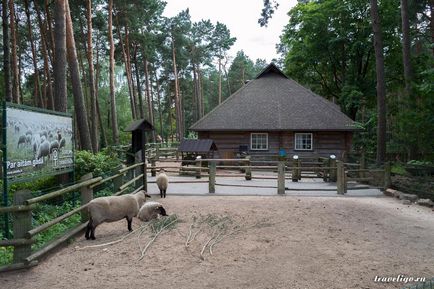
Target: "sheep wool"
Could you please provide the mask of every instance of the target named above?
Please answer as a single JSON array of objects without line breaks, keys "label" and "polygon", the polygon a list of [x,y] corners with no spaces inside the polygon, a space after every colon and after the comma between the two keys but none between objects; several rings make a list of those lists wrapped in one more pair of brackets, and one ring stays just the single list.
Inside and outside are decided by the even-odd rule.
[{"label": "sheep wool", "polygon": [[156,182],[158,187],[160,191],[160,196],[161,198],[165,198],[166,197],[166,193],[168,186],[169,181],[168,177],[164,172],[164,170],[161,170],[156,179]]},{"label": "sheep wool", "polygon": [[142,190],[133,195],[130,194],[119,196],[100,197],[93,200],[88,204],[89,220],[85,235],[85,239],[95,239],[95,228],[103,222],[114,222],[126,218],[128,223],[128,230],[132,232],[132,218],[136,216],[140,208],[144,203],[148,195]]},{"label": "sheep wool", "polygon": [[157,218],[159,214],[163,216],[167,216],[166,211],[161,203],[150,201],[151,202],[147,202],[141,207],[137,216],[139,219],[145,222],[152,220]]}]

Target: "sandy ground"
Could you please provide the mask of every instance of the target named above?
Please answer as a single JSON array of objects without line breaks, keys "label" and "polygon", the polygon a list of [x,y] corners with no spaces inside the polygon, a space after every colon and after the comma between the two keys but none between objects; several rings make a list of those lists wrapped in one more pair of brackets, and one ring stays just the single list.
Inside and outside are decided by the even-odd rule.
[{"label": "sandy ground", "polygon": [[[127,234],[126,221],[100,225],[96,231],[97,241],[87,241],[80,235],[74,242],[52,254],[37,266],[27,271],[19,271],[0,274],[0,288],[155,288],[383,288],[403,288],[405,283],[374,283],[375,276],[396,276],[401,275],[434,278],[434,212],[430,209],[417,206],[407,206],[391,198],[353,198],[347,197],[321,198],[282,196],[244,196],[170,196],[162,201],[169,214],[177,214],[181,221],[174,229],[160,235],[143,259],[139,261],[138,234],[134,234],[117,244],[99,248],[77,250],[82,247],[116,240]],[[186,250],[184,245],[193,216],[205,215],[209,213],[218,216],[226,216],[244,226],[245,230],[224,239],[214,247],[213,256],[206,249],[203,261],[199,257],[201,249],[209,237],[202,231]],[[144,233],[140,240],[143,246],[149,238]],[[132,227],[138,229],[140,225],[136,219]]]}]

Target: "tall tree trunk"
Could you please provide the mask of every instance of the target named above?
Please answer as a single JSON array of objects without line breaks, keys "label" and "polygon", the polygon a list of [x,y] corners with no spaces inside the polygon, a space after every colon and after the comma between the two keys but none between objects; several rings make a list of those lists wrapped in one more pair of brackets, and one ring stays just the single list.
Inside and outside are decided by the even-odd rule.
[{"label": "tall tree trunk", "polygon": [[[434,0],[431,0],[429,4],[430,8],[430,21],[431,39],[431,44],[434,43]],[[434,44],[432,47],[432,52],[434,56]]]},{"label": "tall tree trunk", "polygon": [[54,108],[54,103],[52,87],[52,83],[49,58],[48,43],[46,35],[46,22],[44,23],[42,19],[40,10],[37,1],[34,2],[35,9],[37,13],[38,21],[41,33],[41,48],[43,57],[44,65],[45,82],[44,87],[45,92],[44,95],[44,102],[46,102],[46,107],[51,110],[55,109]]},{"label": "tall tree trunk", "polygon": [[198,119],[199,112],[198,114],[199,109],[197,100],[198,98],[198,93],[197,76],[196,65],[193,61],[192,65],[193,71],[193,85],[194,91],[192,99],[192,103],[193,117],[194,122],[196,122]]},{"label": "tall tree trunk", "polygon": [[178,141],[179,141],[183,140],[184,136],[183,124],[182,119],[182,110],[180,97],[179,90],[178,76],[177,69],[176,61],[175,42],[173,35],[172,38],[172,55],[173,69],[175,81],[175,107],[176,115],[177,135]]},{"label": "tall tree trunk", "polygon": [[202,82],[202,72],[199,65],[198,66],[198,89],[199,95],[198,93],[199,111],[199,119],[203,117],[204,113],[204,98]]},{"label": "tall tree trunk", "polygon": [[114,47],[112,27],[112,22],[113,0],[109,0],[108,11],[108,39],[110,47],[110,54],[109,61],[110,69],[109,67],[110,73],[110,96],[111,102],[110,100],[111,108],[110,112],[111,114],[111,121],[113,141],[114,144],[117,145],[119,144],[119,133],[117,121],[116,103],[114,77],[115,77],[114,64],[114,52],[115,48]]},{"label": "tall tree trunk", "polygon": [[157,100],[158,109],[159,115],[160,133],[160,137],[163,139],[164,139],[163,130],[163,124],[162,113],[161,100],[161,96],[159,83],[158,78],[157,71],[154,67],[154,75],[156,84]]},{"label": "tall tree trunk", "polygon": [[2,0],[2,18],[3,40],[3,67],[4,81],[5,89],[4,94],[5,92],[5,99],[7,102],[11,102],[12,98],[10,70],[10,46],[9,39],[8,16],[8,5],[7,0]]},{"label": "tall tree trunk", "polygon": [[86,7],[87,11],[86,15],[87,19],[87,57],[89,69],[89,77],[90,95],[91,113],[92,117],[90,118],[91,124],[90,130],[92,145],[92,149],[95,154],[98,150],[98,133],[97,118],[95,117],[97,114],[96,102],[95,81],[93,59],[92,32],[93,31],[92,26],[92,1],[88,0]]},{"label": "tall tree trunk", "polygon": [[218,63],[218,72],[219,76],[218,85],[218,103],[219,105],[222,101],[222,82],[221,63],[221,59],[219,56]]},{"label": "tall tree trunk", "polygon": [[98,93],[99,91],[99,82],[100,74],[99,55],[99,51],[100,50],[96,49],[96,60],[95,89],[95,97],[97,116],[98,122],[100,127],[101,137],[100,148],[103,148],[107,146],[107,144],[108,144],[104,126],[103,125],[100,109]]},{"label": "tall tree trunk", "polygon": [[[44,11],[45,9],[47,27],[47,31],[48,35],[47,39],[50,39],[49,44],[47,44],[47,47],[49,51],[50,62],[53,63],[54,61],[55,47],[55,40],[54,33],[52,28],[52,24],[53,22],[51,18],[51,14],[49,8],[50,3],[49,1],[51,0],[45,0]],[[56,1],[56,6],[57,4],[57,0]]]},{"label": "tall tree trunk", "polygon": [[134,69],[136,77],[136,82],[138,94],[138,101],[140,117],[142,120],[145,116],[144,115],[143,98],[141,88],[140,79],[139,68],[137,58],[138,45],[136,45],[135,48],[133,56],[134,66],[135,69]]},{"label": "tall tree trunk", "polygon": [[54,75],[54,107],[56,111],[66,112],[67,108],[67,99],[66,76],[66,45],[65,4],[65,0],[55,0],[54,16],[55,22],[54,28],[55,42],[55,53],[53,69]]},{"label": "tall tree trunk", "polygon": [[411,97],[411,69],[412,71],[411,65],[410,42],[409,20],[408,9],[408,0],[401,0],[401,9],[402,31],[403,35],[402,40],[403,62],[404,72],[405,86],[405,90],[407,97]]},{"label": "tall tree trunk", "polygon": [[32,58],[34,70],[34,99],[35,105],[43,108],[44,104],[40,90],[39,69],[38,71],[37,61],[37,57],[36,52],[35,45],[33,40],[32,25],[30,17],[29,5],[28,0],[24,0],[25,12],[26,13],[28,30],[29,41],[31,45]]},{"label": "tall tree trunk", "polygon": [[[146,91],[148,102],[148,114],[150,123],[154,126],[154,108],[152,94],[151,89],[150,85],[151,86],[149,79],[150,79],[148,67],[148,62],[146,58],[145,57],[144,64],[145,77],[146,87]],[[155,130],[153,130],[152,133],[152,140],[155,144],[156,140],[155,135]]]},{"label": "tall tree trunk", "polygon": [[223,66],[223,71],[224,71],[227,84],[228,91],[228,95],[231,95],[232,94],[231,89],[230,83],[227,70],[226,68],[227,62],[228,64],[229,58],[227,57],[225,57],[225,64]]},{"label": "tall tree trunk", "polygon": [[135,117],[138,118],[139,112],[138,114],[137,103],[137,98],[136,91],[134,83],[132,69],[131,58],[130,49],[129,34],[129,30],[127,25],[125,25],[125,43],[126,61],[128,69],[128,74],[131,88],[132,96],[132,101],[134,108],[135,113]]},{"label": "tall tree trunk", "polygon": [[[124,43],[120,28],[118,17],[117,15],[115,19],[118,28],[118,32],[120,43],[120,44],[122,51],[122,56],[124,61],[125,71],[127,78],[127,80],[129,95],[131,110],[133,119],[137,119],[136,106],[133,89],[129,63],[128,61],[128,57],[126,49],[126,44]],[[125,34],[127,35],[128,31],[126,27],[125,28]]]},{"label": "tall tree trunk", "polygon": [[16,28],[15,17],[14,4],[14,0],[9,0],[10,33],[11,37],[11,51],[12,49],[11,57],[12,79],[13,79],[12,86],[12,101],[16,103],[20,103],[20,80],[18,64],[17,49],[17,39]]},{"label": "tall tree trunk", "polygon": [[76,117],[78,132],[79,132],[81,148],[84,150],[92,150],[92,146],[90,136],[87,114],[84,101],[80,78],[78,62],[75,42],[71,17],[70,13],[68,0],[66,0],[65,3],[66,29],[67,57],[71,76],[72,90],[74,98],[74,108]]},{"label": "tall tree trunk", "polygon": [[377,92],[377,153],[376,160],[377,164],[381,164],[385,162],[386,148],[386,93],[385,84],[384,67],[383,44],[382,38],[380,18],[379,16],[377,0],[370,0],[371,6],[371,12],[372,26],[374,37],[374,43],[376,66],[376,76],[377,84],[376,88]]}]

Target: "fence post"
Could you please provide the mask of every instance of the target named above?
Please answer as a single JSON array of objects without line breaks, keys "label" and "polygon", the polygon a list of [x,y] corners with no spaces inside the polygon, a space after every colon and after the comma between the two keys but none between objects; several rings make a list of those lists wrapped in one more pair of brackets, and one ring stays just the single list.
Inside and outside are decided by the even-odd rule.
[{"label": "fence post", "polygon": [[[92,189],[88,186],[84,186],[86,187],[81,187],[80,191],[81,201],[81,205],[83,205],[89,203],[93,198],[93,189]],[[83,223],[87,222],[89,218],[87,210],[81,210],[81,222]],[[80,178],[80,181],[83,181],[88,180],[93,178],[93,174],[92,173],[88,173]]]},{"label": "fence post", "polygon": [[[365,153],[363,152],[361,153],[360,162],[360,169],[362,170],[366,169],[366,162]],[[361,171],[359,174],[360,179],[365,177],[365,172]]]},{"label": "fence post", "polygon": [[[328,168],[324,168],[323,171],[323,180],[324,182],[328,182],[329,181],[330,173],[330,169]],[[323,167],[330,167],[330,159],[322,159],[322,163]]]},{"label": "fence post", "polygon": [[293,157],[293,161],[292,178],[292,182],[298,182],[298,170],[297,168],[299,164],[298,157],[299,156],[295,155]]},{"label": "fence post", "polygon": [[156,170],[155,165],[156,167],[156,162],[155,158],[151,158],[151,168],[152,166],[151,171],[151,176],[154,177],[156,176]]},{"label": "fence post", "polygon": [[[32,210],[22,211],[14,212],[13,215],[14,220],[13,223],[13,233],[14,239],[20,239],[25,238],[28,231],[32,229]],[[14,249],[13,258],[13,263],[26,263],[25,259],[32,254],[31,246],[30,242],[29,244],[15,245]],[[26,200],[32,198],[31,191],[27,190],[22,190],[14,193],[13,201],[14,205],[24,205]]]},{"label": "fence post", "polygon": [[277,193],[280,194],[278,195],[285,194],[285,162],[283,161],[279,161],[278,164],[278,189]]},{"label": "fence post", "polygon": [[[114,193],[118,192],[120,188],[123,184],[123,174],[113,179],[113,193]],[[119,173],[119,171],[117,171],[123,167],[121,166],[120,166],[116,168],[117,173]]]},{"label": "fence post", "polygon": [[202,163],[201,158],[199,155],[196,159],[195,166],[197,167],[196,172],[196,179],[200,179],[201,177],[201,169]]},{"label": "fence post", "polygon": [[252,180],[252,176],[251,163],[250,156],[246,156],[246,159],[245,164],[247,167],[245,169],[245,179],[248,180]]},{"label": "fence post", "polygon": [[346,193],[346,185],[345,174],[344,165],[342,161],[337,161],[337,193],[342,195]]},{"label": "fence post", "polygon": [[216,162],[214,161],[209,161],[209,193],[215,193],[215,187],[216,169]]},{"label": "fence post", "polygon": [[334,182],[338,181],[337,180],[337,163],[336,158],[333,154],[334,157],[331,156],[329,160],[329,164],[331,168],[329,172],[329,181]]},{"label": "fence post", "polygon": [[386,162],[384,165],[384,190],[385,190],[390,187],[391,183],[391,166],[390,162]]},{"label": "fence post", "polygon": [[158,161],[160,157],[160,146],[161,145],[157,144],[155,146],[155,157]]}]

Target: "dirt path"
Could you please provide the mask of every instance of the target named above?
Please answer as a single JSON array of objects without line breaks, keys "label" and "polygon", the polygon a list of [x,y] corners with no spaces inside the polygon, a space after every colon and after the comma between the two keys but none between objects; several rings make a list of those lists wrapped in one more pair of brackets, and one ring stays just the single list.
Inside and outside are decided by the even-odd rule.
[{"label": "dirt path", "polygon": [[[373,283],[375,276],[395,276],[434,277],[434,213],[429,209],[416,206],[406,206],[391,198],[366,198],[252,197],[180,197],[170,196],[162,202],[170,214],[176,213],[181,220],[175,229],[160,236],[147,253],[143,260],[138,261],[139,253],[137,237],[133,235],[120,243],[102,248],[79,250],[75,248],[117,240],[127,233],[125,221],[109,224],[104,224],[96,229],[97,241],[85,241],[82,235],[73,243],[54,254],[29,271],[12,272],[0,275],[0,288],[165,288],[390,288],[402,288],[405,283]],[[205,261],[198,257],[207,236],[198,236],[187,251],[184,245],[193,216],[210,214],[229,217],[244,224],[260,224],[230,237],[215,246],[212,257],[206,250]],[[135,219],[134,228],[139,228],[139,223]]]}]

